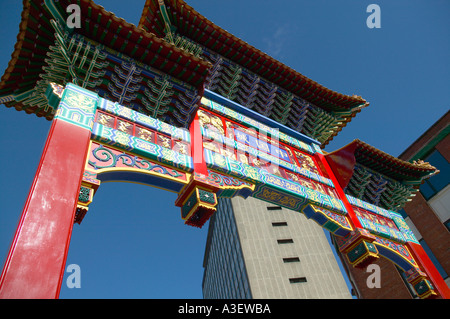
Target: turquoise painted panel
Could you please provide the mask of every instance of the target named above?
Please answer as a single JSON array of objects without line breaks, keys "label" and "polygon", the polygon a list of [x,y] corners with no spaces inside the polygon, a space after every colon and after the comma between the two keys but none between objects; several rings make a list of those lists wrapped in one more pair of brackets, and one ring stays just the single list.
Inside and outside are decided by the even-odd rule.
[{"label": "turquoise painted panel", "polygon": [[287,144],[295,147],[299,149],[307,152],[313,154],[317,152],[317,148],[307,144],[284,133],[275,128],[270,127],[255,120],[249,117],[239,113],[224,106],[220,104],[203,97],[201,100],[202,105],[208,109],[215,112],[232,119],[246,126],[252,127],[256,129],[264,132],[274,138],[282,141]]},{"label": "turquoise painted panel", "polygon": [[393,212],[391,212],[392,219],[407,241],[419,244],[419,242],[412,231],[411,230],[404,219],[400,214]]},{"label": "turquoise painted panel", "polygon": [[392,219],[391,214],[392,212],[372,204],[366,202],[357,198],[353,197],[349,195],[345,195],[350,203],[351,204],[369,211],[376,214]]},{"label": "turquoise painted panel", "polygon": [[190,134],[187,129],[179,128],[163,122],[159,120],[135,111],[116,102],[114,102],[101,98],[100,97],[98,109],[105,111],[128,120],[157,131],[171,136],[176,139],[179,139],[190,143]]},{"label": "turquoise painted panel", "polygon": [[372,233],[401,243],[405,243],[407,240],[402,232],[399,231],[390,227],[376,223],[368,219],[361,217],[358,216],[358,218],[364,228],[368,230]]},{"label": "turquoise painted panel", "polygon": [[223,144],[239,151],[248,153],[255,157],[258,157],[269,162],[287,169],[311,179],[322,183],[334,188],[335,187],[332,181],[325,177],[307,170],[299,167],[288,162],[282,160],[277,157],[271,155],[257,149],[244,144],[234,140],[226,137],[211,130],[206,129],[202,127],[201,130],[203,136],[210,140]]},{"label": "turquoise painted panel", "polygon": [[240,162],[233,160],[215,152],[205,149],[205,160],[208,167],[236,177],[242,178],[258,185],[259,188],[264,187],[268,187],[288,195],[295,199],[305,199],[311,203],[316,205],[346,214],[346,210],[343,202],[338,199],[329,196],[303,186],[299,184],[268,173],[265,170],[250,166]]},{"label": "turquoise painted panel", "polygon": [[73,84],[69,82],[66,86],[64,90],[57,110],[54,119],[62,120],[72,124],[91,131],[94,123],[95,114],[99,98],[97,94],[89,91]]},{"label": "turquoise painted panel", "polygon": [[193,161],[192,157],[188,156],[160,146],[156,144],[143,140],[120,131],[102,125],[98,123],[94,124],[92,138],[96,141],[122,149],[137,155],[161,162],[183,170],[189,172],[193,172]]},{"label": "turquoise painted panel", "polygon": [[348,195],[347,196],[348,201],[349,200],[350,204],[364,209],[373,213],[393,220],[395,224],[398,228],[400,232],[395,229],[374,222],[366,219],[367,218],[358,217],[364,227],[374,233],[387,238],[401,242],[411,241],[409,242],[419,243],[410,229],[406,222],[401,215],[393,211],[390,211],[372,204],[366,202]]}]

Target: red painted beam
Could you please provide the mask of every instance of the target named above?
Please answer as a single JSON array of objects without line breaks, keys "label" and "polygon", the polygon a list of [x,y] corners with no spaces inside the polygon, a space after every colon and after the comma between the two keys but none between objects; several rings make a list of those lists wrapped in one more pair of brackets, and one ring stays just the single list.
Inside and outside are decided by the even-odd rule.
[{"label": "red painted beam", "polygon": [[[354,157],[350,156],[354,153],[354,147],[349,148],[344,148],[336,152],[330,154],[337,155],[331,159],[331,157],[316,153],[316,157],[320,160],[329,174],[329,176],[335,185],[337,191],[348,211],[348,215],[356,227],[363,228],[347,199],[343,191],[343,187],[347,185],[350,178],[353,172],[354,161]],[[450,290],[432,262],[420,244],[416,244],[408,241],[407,244],[415,258],[416,261],[427,275],[442,298],[450,299]],[[331,165],[335,165],[334,170],[331,169]],[[337,176],[336,172],[339,172],[340,176]]]},{"label": "red painted beam", "polygon": [[332,181],[335,186],[335,189],[344,205],[347,211],[347,215],[351,222],[353,227],[359,228],[363,228],[360,222],[348,200],[339,182],[337,177],[332,169],[329,164],[326,157],[322,154],[316,152],[315,155],[316,159],[318,159],[325,169],[329,177]]},{"label": "red painted beam", "polygon": [[0,278],[0,298],[17,298],[37,299],[58,298],[65,269],[65,264],[71,236],[74,218],[91,132],[87,130],[61,120],[55,119],[52,124],[37,171],[30,190]]},{"label": "red painted beam", "polygon": [[428,278],[432,283],[434,287],[443,299],[450,299],[450,290],[442,277],[429,257],[420,244],[413,243],[411,242],[407,242],[407,246],[411,251],[414,256],[417,263],[421,266],[422,270],[427,274]]},{"label": "red painted beam", "polygon": [[354,155],[357,145],[355,142],[353,142],[337,150],[326,155],[324,157],[329,165],[337,180],[341,188],[344,189],[348,184],[353,174],[354,168],[356,162],[355,155]]},{"label": "red painted beam", "polygon": [[193,159],[194,172],[202,174],[208,176],[208,173],[205,158],[204,159],[203,138],[201,132],[200,123],[197,112],[194,118],[190,125],[191,147],[191,155]]}]

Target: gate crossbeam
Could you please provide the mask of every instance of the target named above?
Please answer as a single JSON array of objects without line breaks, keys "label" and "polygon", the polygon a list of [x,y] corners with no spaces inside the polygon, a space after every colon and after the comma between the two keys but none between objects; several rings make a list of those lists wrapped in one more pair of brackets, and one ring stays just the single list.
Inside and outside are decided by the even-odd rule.
[{"label": "gate crossbeam", "polygon": [[[50,205],[61,212],[56,214],[62,224],[57,233],[44,239],[60,247],[59,264],[45,270],[42,278],[29,274],[29,285],[45,287],[33,293],[33,297],[48,296],[57,297],[60,287],[60,279],[50,284],[46,278],[53,276],[61,278],[71,232],[66,220],[71,224],[81,222],[95,193],[103,181],[132,181],[152,185],[178,193],[175,203],[181,210],[181,217],[187,225],[201,227],[217,209],[218,197],[251,196],[301,213],[337,236],[339,248],[355,267],[364,267],[381,256],[391,259],[408,274],[408,279],[422,298],[431,298],[443,293],[434,287],[439,278],[430,277],[423,266],[424,256],[416,239],[401,216],[396,213],[345,195],[317,142],[280,126],[272,128],[270,120],[244,110],[239,106],[208,93],[199,103],[190,130],[178,128],[101,97],[71,83],[64,88],[52,83],[47,91],[49,100],[61,99],[59,104],[41,163],[42,167],[38,174],[21,221],[22,227],[17,234],[1,279],[0,296],[11,297],[30,293],[16,289],[25,264],[35,262],[28,251],[24,251],[26,235],[37,221],[42,228],[48,222],[36,217],[47,206],[33,203],[45,189],[39,189],[41,182],[53,175],[41,176],[50,162],[57,161],[59,167],[66,167],[70,162],[73,181],[70,189],[61,188],[61,198],[71,199],[66,206],[58,208],[57,202]],[[53,155],[53,144],[68,141],[67,131],[71,133],[72,142],[63,155]],[[35,241],[35,249],[42,250],[40,259],[53,260],[54,252],[46,252],[42,242]],[[52,180],[60,187],[64,173],[57,173]],[[34,207],[36,211],[30,211],[27,207]],[[59,243],[62,237],[67,239]]]}]

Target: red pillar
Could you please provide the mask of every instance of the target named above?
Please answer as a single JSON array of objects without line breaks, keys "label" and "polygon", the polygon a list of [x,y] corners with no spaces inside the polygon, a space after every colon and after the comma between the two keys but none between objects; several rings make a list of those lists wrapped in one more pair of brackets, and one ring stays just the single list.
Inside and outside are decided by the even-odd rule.
[{"label": "red pillar", "polygon": [[197,112],[194,118],[190,125],[189,129],[191,138],[191,155],[193,159],[194,171],[197,173],[203,174],[207,176],[208,174],[207,168],[204,156],[203,142],[203,138],[201,132],[200,122]]},{"label": "red pillar", "polygon": [[421,268],[427,275],[429,280],[430,280],[434,287],[443,299],[450,299],[450,290],[446,283],[425,251],[421,245],[411,242],[407,242],[407,246],[411,251],[414,256],[414,258]]},{"label": "red pillar", "polygon": [[362,229],[363,228],[361,224],[347,198],[344,192],[342,187],[330,166],[327,160],[323,154],[317,152],[315,155],[327,172],[330,178],[335,186],[335,189],[344,205],[347,210],[347,215],[351,222],[353,227]]},{"label": "red pillar", "polygon": [[58,298],[65,270],[65,266],[82,177],[91,134],[90,130],[55,116],[50,129],[39,165],[28,196],[0,278],[0,298],[25,298],[29,299]]},{"label": "red pillar", "polygon": [[[341,166],[337,167],[335,163],[333,163],[335,170],[332,170],[330,164],[325,156],[319,153],[316,153],[317,158],[320,160],[329,174],[331,179],[336,187],[336,190],[343,201],[348,211],[348,215],[356,227],[363,228],[354,212],[343,191],[342,183],[347,184],[351,177],[354,164],[354,159],[353,154],[355,145],[350,148],[344,148],[338,151],[334,152],[335,160],[338,161],[340,160]],[[450,299],[450,290],[440,274],[420,244],[416,244],[412,242],[407,242],[406,244],[414,256],[415,260],[422,270],[427,274],[428,278],[432,283],[442,298]],[[339,171],[343,173],[338,180],[334,173],[335,171]]]}]

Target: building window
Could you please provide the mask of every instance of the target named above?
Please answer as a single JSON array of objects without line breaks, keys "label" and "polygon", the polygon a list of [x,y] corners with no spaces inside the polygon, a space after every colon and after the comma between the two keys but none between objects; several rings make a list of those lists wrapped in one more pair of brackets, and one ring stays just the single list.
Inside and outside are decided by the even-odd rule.
[{"label": "building window", "polygon": [[440,172],[426,180],[420,187],[420,191],[426,200],[428,200],[435,195],[449,184],[448,176],[450,176],[450,165],[448,161],[435,149],[424,161],[428,162],[439,170]]},{"label": "building window", "polygon": [[270,206],[266,208],[268,209],[266,210],[280,210],[283,208],[279,206]]},{"label": "building window", "polygon": [[278,244],[284,244],[293,243],[293,239],[279,239],[277,240]]},{"label": "building window", "polygon": [[302,283],[307,282],[307,281],[306,277],[298,277],[294,278],[289,278],[289,282],[292,283]]},{"label": "building window", "polygon": [[444,226],[450,231],[450,219],[448,219],[448,220],[444,222]]},{"label": "building window", "polygon": [[406,212],[402,207],[399,211],[398,209],[398,212],[405,220],[408,216]]},{"label": "building window", "polygon": [[274,227],[287,226],[287,222],[272,222],[272,226]]},{"label": "building window", "polygon": [[291,257],[289,258],[283,258],[283,262],[285,263],[300,262],[300,261],[299,257]]}]

